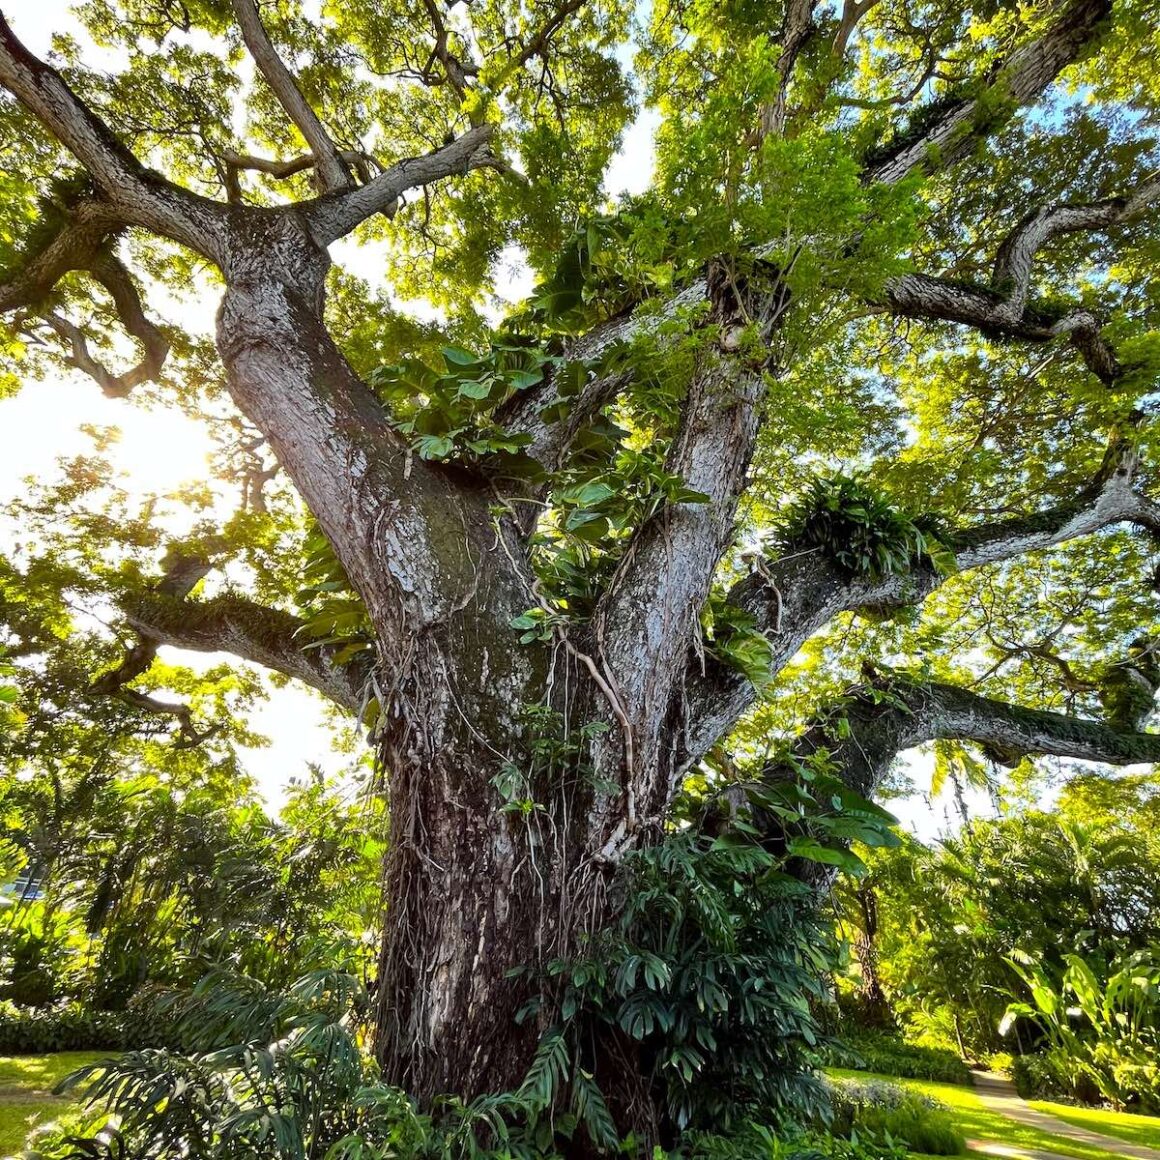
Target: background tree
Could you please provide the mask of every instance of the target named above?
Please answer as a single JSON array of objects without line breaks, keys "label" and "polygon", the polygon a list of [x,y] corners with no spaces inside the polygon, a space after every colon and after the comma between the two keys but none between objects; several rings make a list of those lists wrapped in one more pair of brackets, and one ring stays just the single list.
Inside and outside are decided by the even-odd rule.
[{"label": "background tree", "polygon": [[[619,868],[661,838],[686,778],[769,756],[750,798],[770,844],[820,775],[833,790],[872,794],[899,751],[932,739],[970,741],[1009,763],[1031,753],[1121,764],[1160,757],[1160,738],[1103,719],[1097,674],[1132,659],[1129,642],[1153,635],[1145,534],[1157,531],[1150,407],[1156,372],[1156,31],[1152,4],[1082,0],[1033,6],[910,3],[658,6],[635,26],[631,9],[592,0],[527,7],[351,4],[314,21],[287,4],[92,2],[83,11],[90,44],[61,38],[55,62],[37,60],[0,20],[4,169],[0,300],[18,377],[63,362],[119,397],[156,378],[163,395],[221,425],[225,472],[242,485],[243,517],[168,545],[140,531],[151,564],[106,580],[129,645],[119,662],[75,684],[127,711],[159,715],[179,743],[206,744],[212,715],[146,692],[159,645],[229,652],[299,679],[370,722],[392,807],[376,1047],[387,1078],[426,1098],[516,1087],[554,1016],[551,987],[537,1018],[514,1021],[549,963],[572,959],[615,917]],[[646,194],[607,207],[600,179],[638,99],[659,112],[655,182]],[[213,348],[144,308],[143,285],[181,296],[212,283],[221,293]],[[437,326],[402,320],[368,284],[331,263],[375,244],[395,293],[424,296],[443,311]],[[513,245],[541,280],[528,301],[495,328],[482,311]],[[598,1044],[585,1066],[622,1091],[641,1073],[630,1051]],[[850,655],[872,663],[859,686],[826,705],[815,694],[853,679]],[[656,1123],[648,1092],[627,1100],[624,1116]],[[137,363],[120,367],[119,324],[137,345]],[[825,846],[798,841],[791,854],[826,861]],[[765,752],[776,714],[785,753]],[[97,48],[110,49],[112,72],[93,68]],[[736,792],[708,814],[719,829]]]},{"label": "background tree", "polygon": [[[1153,777],[1115,779],[1087,775],[1074,779],[1053,811],[1020,810],[994,820],[978,820],[931,848],[910,839],[898,848],[866,852],[878,921],[875,943],[878,977],[908,1034],[981,1058],[991,1051],[1030,1051],[1040,1037],[1026,1024],[1002,1034],[1003,1015],[1013,997],[1030,998],[1012,961],[1031,962],[1057,983],[1074,954],[1107,964],[1139,954],[1149,957],[1160,940],[1160,856],[1155,825],[1156,787]],[[843,922],[856,932],[864,931],[858,898],[846,889],[842,907]]]}]

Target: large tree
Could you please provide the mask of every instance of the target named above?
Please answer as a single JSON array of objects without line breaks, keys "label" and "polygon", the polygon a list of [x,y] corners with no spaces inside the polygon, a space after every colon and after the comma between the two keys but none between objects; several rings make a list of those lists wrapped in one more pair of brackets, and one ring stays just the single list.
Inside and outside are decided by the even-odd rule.
[{"label": "large tree", "polygon": [[[1160,531],[1149,416],[1156,373],[1157,21],[1147,0],[953,4],[937,0],[619,5],[614,0],[346,3],[308,12],[281,0],[89,0],[82,38],[59,37],[54,60],[37,59],[1,18],[0,296],[18,379],[67,364],[117,398],[148,385],[221,427],[245,510],[216,536],[203,528],[169,551],[133,524],[154,565],[107,571],[105,585],[137,643],[81,692],[168,715],[182,743],[197,743],[206,724],[144,690],[159,646],[228,652],[302,681],[369,722],[391,802],[376,1046],[387,1076],[420,1096],[508,1089],[525,1073],[540,1026],[514,1021],[530,984],[511,969],[569,957],[610,919],[623,860],[661,837],[686,775],[706,764],[730,778],[729,738],[753,758],[765,733],[802,727],[765,776],[778,783],[820,751],[849,785],[872,794],[897,752],[932,739],[975,743],[1009,765],[1026,753],[1119,763],[1160,758],[1160,737],[1137,731],[1153,693],[1146,535]],[[657,125],[653,185],[610,204],[601,180],[638,103],[652,108],[633,135]],[[537,289],[497,326],[488,299],[514,260],[537,273]],[[164,314],[216,296],[216,352]],[[876,666],[834,707],[816,696],[852,653]],[[427,298],[438,317],[419,323],[359,275],[371,269],[396,296]],[[263,489],[287,479],[313,522],[295,524]],[[811,640],[813,694],[802,697],[800,650]]]}]

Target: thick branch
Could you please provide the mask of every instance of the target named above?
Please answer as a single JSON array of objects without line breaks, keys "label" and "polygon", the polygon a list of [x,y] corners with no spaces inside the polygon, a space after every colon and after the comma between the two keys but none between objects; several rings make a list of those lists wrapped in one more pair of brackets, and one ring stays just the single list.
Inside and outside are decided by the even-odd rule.
[{"label": "thick branch", "polygon": [[[191,556],[177,552],[166,561],[164,575],[148,592],[123,599],[122,612],[139,638],[117,668],[99,676],[92,685],[93,692],[126,697],[128,684],[149,670],[162,644],[202,652],[226,652],[296,679],[320,691],[337,704],[355,713],[361,709],[368,664],[341,665],[334,664],[335,647],[312,649],[303,633],[304,622],[288,613],[259,604],[244,597],[229,595],[206,601],[191,601],[188,595],[213,567],[205,556]],[[180,716],[175,707],[153,709]],[[145,708],[140,692],[133,703]]]},{"label": "thick branch", "polygon": [[[946,580],[928,563],[920,563],[906,573],[876,581],[848,576],[818,551],[813,551],[771,560],[733,588],[728,601],[748,613],[770,642],[775,673],[781,669],[808,639],[842,611],[885,611],[924,600]],[[1120,523],[1130,523],[1160,534],[1160,505],[1132,490],[1135,456],[1120,444],[1113,444],[1108,464],[1094,484],[1073,500],[1042,511],[964,530],[951,539],[960,571],[994,564],[1058,545]],[[713,662],[704,667],[692,657],[688,690],[690,723],[685,744],[691,761],[698,760],[754,702],[755,689],[742,675]]]},{"label": "thick branch", "polygon": [[993,131],[999,120],[1005,120],[1018,107],[1036,99],[1065,67],[1075,61],[1095,38],[1112,9],[1111,0],[1077,0],[1063,8],[1059,17],[1042,36],[1014,50],[1008,59],[994,66],[981,93],[947,103],[939,115],[919,136],[903,135],[868,165],[866,179],[891,184],[918,170],[947,167],[968,154],[980,138]]},{"label": "thick branch", "polygon": [[274,47],[261,20],[255,0],[231,0],[246,45],[259,70],[288,116],[304,137],[314,157],[321,191],[328,192],[351,188],[353,183],[350,172],[338,150],[313,110],[300,91],[294,78]]},{"label": "thick branch", "polygon": [[327,245],[348,233],[363,221],[377,213],[393,214],[400,196],[406,190],[426,185],[454,174],[494,165],[494,159],[484,150],[495,126],[483,125],[473,128],[449,144],[423,156],[405,159],[389,167],[367,184],[341,193],[328,195],[303,204],[301,208],[310,226],[313,235],[320,245]]},{"label": "thick branch", "polygon": [[445,78],[462,102],[467,93],[468,75],[475,75],[479,72],[476,66],[464,64],[451,50],[449,44],[449,33],[435,0],[423,0],[425,8],[432,23],[435,40],[432,55],[443,67]]},{"label": "thick branch", "polygon": [[[853,690],[803,734],[793,749],[799,760],[825,749],[849,786],[865,796],[873,796],[899,752],[931,740],[942,739],[974,742],[1000,752],[1053,755],[1078,760],[1120,765],[1160,761],[1160,735],[1118,730],[1102,722],[1017,706],[944,683],[922,683],[896,677],[880,678],[875,674],[873,684],[887,696],[878,698],[866,686]],[[839,734],[838,721],[845,721]]]},{"label": "thick branch", "polygon": [[202,652],[225,652],[303,682],[353,714],[362,709],[369,663],[334,664],[335,647],[309,648],[309,640],[302,635],[303,622],[292,615],[239,596],[223,596],[207,601],[181,600],[155,593],[126,603],[124,610],[129,624],[155,649],[162,645]]},{"label": "thick branch", "polygon": [[680,740],[672,726],[683,714],[684,661],[692,641],[700,637],[699,619],[718,564],[731,539],[737,507],[756,441],[767,370],[738,356],[738,339],[753,326],[761,342],[768,342],[789,300],[777,272],[748,282],[724,263],[712,262],[706,273],[711,310],[708,322],[715,342],[706,342],[683,405],[681,421],[666,460],[666,469],[700,497],[690,502],[670,502],[637,530],[594,616],[600,658],[631,730],[634,750],[649,755],[651,764],[627,772],[637,805],[646,815],[659,814],[672,791]]},{"label": "thick branch", "polygon": [[28,52],[0,14],[0,83],[17,97],[58,140],[78,158],[111,203],[122,222],[142,226],[180,242],[209,257],[216,258],[222,214],[221,206],[173,185],[146,168],[70,88],[57,71]]},{"label": "thick branch", "polygon": [[998,248],[990,288],[981,288],[921,274],[907,274],[889,281],[886,288],[888,304],[894,313],[911,318],[943,320],[969,325],[985,332],[1042,343],[1066,335],[1079,350],[1087,366],[1108,386],[1123,372],[1113,351],[1102,335],[1100,322],[1088,310],[1078,309],[1056,318],[1049,318],[1029,304],[1034,258],[1051,239],[1068,233],[1105,230],[1132,220],[1160,200],[1160,176],[1154,175],[1141,182],[1130,195],[1091,203],[1044,207],[1028,213]]},{"label": "thick branch", "polygon": [[70,271],[88,268],[99,251],[125,222],[114,206],[105,201],[86,199],[71,207],[61,227],[46,244],[24,258],[17,269],[9,273],[7,281],[0,283],[0,313],[23,307],[35,306],[45,299],[59,280]]},{"label": "thick branch", "polygon": [[869,12],[878,4],[881,0],[844,0],[839,25],[832,46],[832,53],[838,57],[844,57],[851,38],[858,25]]}]

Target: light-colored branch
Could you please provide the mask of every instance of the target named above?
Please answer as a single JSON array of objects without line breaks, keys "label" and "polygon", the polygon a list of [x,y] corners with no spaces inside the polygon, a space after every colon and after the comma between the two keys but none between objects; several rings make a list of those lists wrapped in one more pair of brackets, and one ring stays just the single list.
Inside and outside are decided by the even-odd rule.
[{"label": "light-colored branch", "polygon": [[485,150],[494,129],[493,125],[482,125],[471,129],[450,143],[426,155],[402,160],[389,167],[367,184],[347,191],[325,196],[303,204],[300,208],[319,244],[327,245],[348,233],[365,220],[377,213],[394,214],[400,196],[407,190],[426,185],[450,176],[494,165],[494,159]]},{"label": "light-colored branch", "polygon": [[219,256],[224,216],[223,207],[172,184],[146,168],[72,90],[57,71],[31,54],[14,34],[6,20],[0,14],[0,84],[13,94],[86,168],[121,222],[139,225],[177,241],[214,260]]},{"label": "light-colored branch", "polygon": [[1038,38],[1016,49],[993,69],[982,92],[948,104],[941,114],[917,136],[906,135],[869,165],[865,173],[866,180],[894,184],[913,172],[946,168],[968,154],[980,137],[994,131],[996,122],[1007,119],[1014,110],[1037,98],[1064,68],[1075,61],[1096,36],[1112,10],[1111,0],[1077,0],[1065,5],[1052,5],[1060,12],[1057,20]]},{"label": "light-colored branch", "polygon": [[871,10],[878,4],[881,0],[844,0],[839,26],[832,47],[833,54],[838,57],[843,57],[847,50],[850,39],[858,25]]},{"label": "light-colored branch", "polygon": [[350,172],[340,153],[316,114],[302,94],[294,78],[273,45],[263,24],[255,0],[232,0],[232,5],[245,43],[258,69],[290,119],[303,135],[313,155],[322,193],[349,189],[353,183]]},{"label": "light-colored branch", "polygon": [[813,15],[816,5],[815,0],[788,0],[780,36],[781,51],[777,64],[779,83],[775,99],[761,109],[760,137],[779,134],[784,132],[789,90],[797,58],[814,31]]},{"label": "light-colored branch", "polygon": [[[733,536],[735,515],[755,445],[766,384],[766,365],[737,357],[737,337],[751,330],[760,348],[766,348],[788,302],[776,270],[746,281],[725,262],[712,262],[706,274],[711,312],[704,321],[715,338],[700,354],[664,468],[700,496],[692,502],[670,502],[636,530],[594,616],[601,663],[619,687],[624,710],[633,724],[639,750],[659,753],[683,692],[684,662],[692,641],[700,635],[700,617],[718,564]],[[656,786],[640,785],[636,796],[643,804],[656,799]]]}]

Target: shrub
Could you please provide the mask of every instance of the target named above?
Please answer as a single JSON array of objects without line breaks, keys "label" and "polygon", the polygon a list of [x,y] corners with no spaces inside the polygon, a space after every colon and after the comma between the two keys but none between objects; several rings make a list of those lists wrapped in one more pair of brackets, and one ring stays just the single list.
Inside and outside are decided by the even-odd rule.
[{"label": "shrub", "polygon": [[960,1084],[970,1084],[970,1070],[956,1054],[946,1049],[925,1047],[907,1043],[895,1034],[865,1031],[853,1034],[842,1034],[837,1042],[826,1047],[821,1054],[823,1063],[829,1066],[860,1069],[899,1077]]},{"label": "shrub", "polygon": [[798,1130],[775,1134],[767,1127],[751,1124],[741,1130],[726,1136],[702,1133],[690,1133],[680,1147],[667,1155],[666,1160],[907,1160],[910,1152],[904,1142],[884,1137],[866,1136],[859,1138],[847,1138],[827,1132]]},{"label": "shrub", "polygon": [[160,1014],[150,999],[143,997],[121,1012],[93,1010],[75,1002],[45,1007],[21,1007],[9,1002],[0,1002],[0,1054],[36,1054],[67,1051],[120,1051],[137,1047],[173,1046],[177,1044],[177,1031],[171,1020]]},{"label": "shrub", "polygon": [[832,1081],[831,1100],[834,1115],[831,1130],[854,1139],[867,1135],[877,1140],[897,1141],[906,1145],[909,1150],[934,1155],[959,1155],[965,1150],[965,1139],[948,1110],[936,1101],[898,1085],[877,1081],[842,1081]]},{"label": "shrub", "polygon": [[1147,1113],[1160,1108],[1160,949],[1156,945],[1108,963],[1094,956],[1088,959],[1076,954],[1063,955],[1066,967],[1058,983],[1041,964],[1020,952],[1007,959],[1032,995],[1034,1004],[1011,1003],[999,1029],[1004,1032],[1016,1016],[1027,1015],[1036,1021],[1051,1044],[1041,1057],[1043,1067],[1068,1094],[1088,1102],[1097,1094],[1117,1108],[1130,1104]]},{"label": "shrub", "polygon": [[1011,1079],[1020,1097],[1024,1099],[1051,1099],[1072,1097],[1074,1084],[1060,1079],[1060,1060],[1049,1058],[1050,1052],[1018,1056],[1013,1059],[1010,1071]]}]

